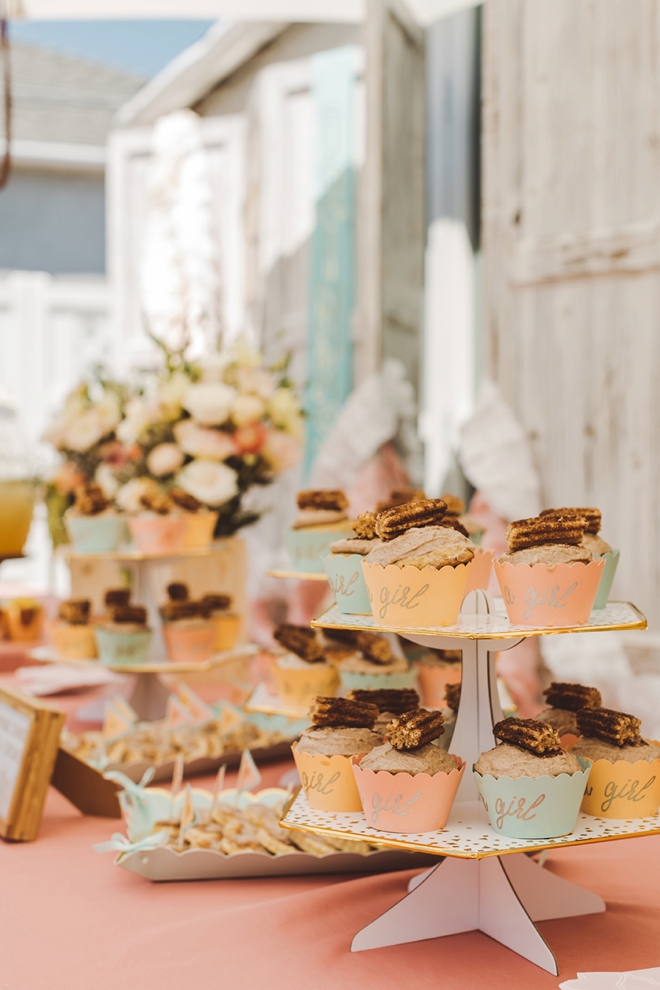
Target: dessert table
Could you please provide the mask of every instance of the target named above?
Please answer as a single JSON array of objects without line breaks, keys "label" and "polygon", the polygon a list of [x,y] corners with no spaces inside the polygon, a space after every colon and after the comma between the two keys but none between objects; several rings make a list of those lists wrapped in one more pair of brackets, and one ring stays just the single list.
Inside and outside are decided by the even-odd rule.
[{"label": "dessert table", "polygon": [[[539,923],[540,932],[553,943],[562,977],[556,978],[477,931],[363,953],[350,953],[353,934],[400,899],[415,871],[366,877],[302,877],[168,884],[153,884],[112,865],[112,854],[96,854],[91,845],[107,840],[120,823],[105,819],[85,818],[51,788],[38,841],[24,845],[0,843],[0,987],[24,990],[178,990],[181,986],[235,987],[247,990],[369,990],[410,985],[411,973],[417,989],[556,990],[558,983],[582,971],[637,969],[660,965],[660,836],[550,851],[545,868],[560,877],[600,894],[607,902],[607,913]],[[264,785],[274,785],[292,764],[288,762],[262,767]]]}]

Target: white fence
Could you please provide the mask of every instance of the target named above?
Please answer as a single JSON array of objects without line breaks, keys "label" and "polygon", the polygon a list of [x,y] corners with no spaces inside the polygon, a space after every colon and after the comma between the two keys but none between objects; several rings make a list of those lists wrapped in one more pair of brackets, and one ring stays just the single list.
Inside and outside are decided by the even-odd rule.
[{"label": "white fence", "polygon": [[23,427],[30,441],[36,440],[64,395],[94,363],[107,361],[112,357],[113,339],[109,285],[103,276],[52,276],[45,273],[16,271],[0,274],[0,388],[11,396],[19,409]]}]

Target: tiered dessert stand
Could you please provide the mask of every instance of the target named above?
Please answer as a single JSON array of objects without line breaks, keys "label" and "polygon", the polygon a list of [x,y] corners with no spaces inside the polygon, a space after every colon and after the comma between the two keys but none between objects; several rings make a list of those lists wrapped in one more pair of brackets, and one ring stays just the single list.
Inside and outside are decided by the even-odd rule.
[{"label": "tiered dessert stand", "polygon": [[[174,662],[167,659],[159,606],[164,597],[164,589],[170,581],[175,579],[174,568],[184,560],[215,558],[220,562],[229,555],[226,544],[220,543],[207,547],[190,549],[165,554],[150,555],[131,548],[101,553],[80,553],[68,548],[62,553],[69,566],[114,561],[131,572],[132,601],[146,607],[152,635],[146,662],[142,664],[120,664],[103,666],[116,673],[136,675],[129,701],[139,717],[145,720],[160,719],[165,713],[169,689],[162,679],[163,675],[207,672],[259,651],[257,646],[242,643],[231,650],[221,652],[204,661]],[[61,658],[51,647],[39,647],[28,652],[32,659],[42,662],[81,666],[98,665],[98,660],[68,660]]]},{"label": "tiered dessert stand", "polygon": [[301,789],[281,822],[286,827],[361,839],[387,847],[429,852],[440,857],[438,865],[412,879],[406,897],[354,936],[351,948],[355,951],[433,938],[478,929],[555,976],[558,972],[555,956],[535,926],[535,922],[605,911],[603,899],[549,873],[525,854],[539,850],[660,833],[660,816],[633,820],[596,818],[580,813],[574,832],[554,839],[512,839],[500,835],[490,827],[471,769],[481,753],[494,747],[493,725],[503,717],[496,687],[495,654],[514,647],[527,637],[566,633],[645,629],[646,618],[631,604],[611,601],[605,609],[592,612],[588,625],[563,628],[510,626],[501,599],[491,599],[485,592],[473,592],[466,600],[456,626],[415,629],[379,625],[371,616],[344,615],[334,605],[311,625],[322,628],[339,628],[395,633],[422,647],[446,649],[462,648],[462,679],[461,700],[451,747],[468,764],[446,827],[439,831],[411,834],[385,832],[369,826],[363,813],[329,813],[311,810]]}]

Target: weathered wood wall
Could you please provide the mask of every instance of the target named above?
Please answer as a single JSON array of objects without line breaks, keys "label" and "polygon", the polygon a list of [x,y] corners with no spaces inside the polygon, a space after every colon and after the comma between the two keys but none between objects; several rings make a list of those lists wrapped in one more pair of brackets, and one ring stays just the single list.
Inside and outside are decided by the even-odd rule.
[{"label": "weathered wood wall", "polygon": [[545,505],[594,504],[603,509],[603,536],[622,550],[615,595],[633,600],[646,612],[653,627],[660,628],[660,90],[660,4],[655,0],[489,0],[484,14],[484,238],[487,263],[487,363],[528,431],[541,475]]}]

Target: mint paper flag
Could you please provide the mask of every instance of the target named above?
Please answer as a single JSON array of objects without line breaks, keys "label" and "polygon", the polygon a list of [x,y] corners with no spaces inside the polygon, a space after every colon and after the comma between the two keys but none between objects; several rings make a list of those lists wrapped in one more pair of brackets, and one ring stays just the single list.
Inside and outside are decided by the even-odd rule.
[{"label": "mint paper flag", "polygon": [[239,792],[254,789],[261,781],[261,775],[249,750],[245,749],[242,754],[237,780],[237,788]]}]

